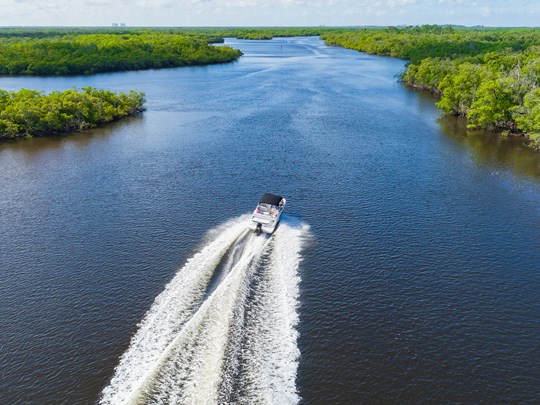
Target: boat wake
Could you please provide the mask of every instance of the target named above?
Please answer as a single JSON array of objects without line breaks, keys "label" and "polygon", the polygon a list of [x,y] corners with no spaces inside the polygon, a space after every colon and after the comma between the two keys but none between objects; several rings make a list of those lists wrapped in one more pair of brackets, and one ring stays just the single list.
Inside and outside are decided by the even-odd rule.
[{"label": "boat wake", "polygon": [[303,242],[308,234],[308,226],[297,221],[284,219],[272,237],[262,235],[258,237],[246,229],[249,216],[241,216],[209,232],[207,243],[185,264],[157,298],[141,322],[126,351],[121,357],[110,383],[103,391],[100,398],[101,404],[129,404],[246,403],[292,404],[300,402],[295,383],[299,354],[297,343],[298,270]]}]

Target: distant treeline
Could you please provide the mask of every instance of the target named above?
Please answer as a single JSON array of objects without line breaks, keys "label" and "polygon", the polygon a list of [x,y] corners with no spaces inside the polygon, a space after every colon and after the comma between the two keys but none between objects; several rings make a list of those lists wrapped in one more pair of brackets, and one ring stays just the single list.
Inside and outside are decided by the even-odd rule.
[{"label": "distant treeline", "polygon": [[17,92],[11,92],[0,90],[0,140],[10,139],[21,137],[40,136],[89,128],[135,114],[143,110],[145,99],[144,94],[133,91],[126,93],[119,93],[87,87],[79,91],[74,89],[46,94],[38,91],[22,89]]},{"label": "distant treeline", "polygon": [[299,27],[286,27],[278,27],[274,28],[233,28],[224,30],[216,33],[225,37],[232,37],[240,39],[257,40],[268,40],[277,37],[313,36],[319,36],[326,32],[336,30],[336,28],[314,27],[307,27],[303,28]]},{"label": "distant treeline", "polygon": [[322,36],[327,44],[341,46],[369,53],[399,57],[411,60],[402,76],[403,82],[409,86],[430,91],[439,95],[441,100],[436,104],[447,113],[468,118],[470,128],[484,128],[505,133],[524,133],[530,138],[532,147],[540,148],[540,29],[469,29],[434,26],[417,27],[377,29],[366,29],[337,33],[327,33]]},{"label": "distant treeline", "polygon": [[171,34],[183,36],[199,38],[203,37],[208,39],[212,42],[217,41],[222,41],[226,37],[232,37],[240,39],[271,39],[277,36],[281,37],[304,36],[318,36],[326,32],[331,32],[345,30],[348,28],[328,27],[237,27],[154,27],[150,28],[142,27],[122,27],[118,28],[108,27],[31,27],[27,28],[0,28],[0,38],[46,38],[64,36],[99,34],[122,35],[163,34]]},{"label": "distant treeline", "polygon": [[[163,32],[150,32],[115,34],[108,33],[90,34],[83,33],[56,35],[41,36],[44,32],[38,31],[39,36],[29,36],[25,30],[16,35],[16,31],[10,36],[6,36],[8,30],[0,30],[0,74],[9,75],[68,75],[115,71],[224,63],[240,58],[241,52],[226,46],[210,46],[208,37],[199,35],[182,35]],[[220,38],[211,38],[216,42]]]}]

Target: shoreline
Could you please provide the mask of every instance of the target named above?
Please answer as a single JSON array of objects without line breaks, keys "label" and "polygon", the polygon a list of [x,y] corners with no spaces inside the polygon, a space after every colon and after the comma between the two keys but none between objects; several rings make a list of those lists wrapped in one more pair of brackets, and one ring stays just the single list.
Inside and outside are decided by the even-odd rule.
[{"label": "shoreline", "polygon": [[146,100],[144,93],[131,90],[128,94],[121,92],[116,93],[108,90],[100,90],[90,87],[86,87],[81,90],[73,89],[62,91],[54,91],[47,94],[45,92],[25,89],[11,92],[0,90],[0,142],[12,141],[18,139],[27,139],[35,137],[45,137],[97,128],[109,123],[142,113],[145,109]]},{"label": "shoreline", "polygon": [[[526,141],[525,146],[533,150],[540,152],[540,137],[536,136],[532,133],[522,130],[515,130],[519,128],[512,129],[504,127],[498,127],[495,125],[485,125],[475,124],[470,118],[463,114],[459,113],[451,112],[437,105],[435,106],[447,115],[452,116],[456,118],[463,119],[469,129],[474,129],[473,126],[478,129],[482,129],[500,137],[505,138],[511,136],[518,138],[522,138]],[[403,86],[412,90],[429,93],[439,98],[439,103],[445,92],[438,88],[433,88],[427,85],[412,83],[407,83],[403,78],[409,71],[409,66],[418,66],[423,61],[413,63],[410,59],[404,58],[389,52],[373,52],[363,49],[358,49],[352,46],[347,46],[344,44],[339,44],[339,37],[337,42],[334,37],[334,42],[327,42],[331,40],[321,35],[321,38],[327,46],[339,47],[344,49],[348,49],[374,56],[389,57],[399,59],[406,62],[405,70],[397,75]]]}]

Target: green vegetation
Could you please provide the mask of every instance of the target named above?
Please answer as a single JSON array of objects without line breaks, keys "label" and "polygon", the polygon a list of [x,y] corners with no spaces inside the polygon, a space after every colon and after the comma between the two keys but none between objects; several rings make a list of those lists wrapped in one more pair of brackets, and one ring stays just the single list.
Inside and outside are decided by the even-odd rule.
[{"label": "green vegetation", "polygon": [[428,57],[454,58],[465,56],[474,56],[490,52],[523,51],[531,46],[540,44],[540,30],[532,29],[487,29],[455,28],[451,26],[424,25],[420,27],[413,27],[399,28],[393,27],[350,30],[323,34],[323,39],[330,45],[336,45],[373,54],[397,57],[410,60],[414,64]]},{"label": "green vegetation", "polygon": [[[67,75],[140,69],[158,68],[219,63],[234,61],[240,57],[241,52],[226,46],[209,46],[209,39],[203,36],[145,32],[117,34],[106,33],[92,34],[77,34],[45,35],[40,31],[38,37],[16,35],[6,36],[6,32],[0,33],[0,74],[9,75]],[[21,34],[27,34],[24,30]]]},{"label": "green vegetation", "polygon": [[276,36],[318,36],[324,33],[343,30],[335,28],[287,28],[283,27],[251,28],[98,28],[71,28],[0,28],[0,75],[69,75],[130,70],[224,63],[236,60],[243,54],[239,51],[226,46],[214,47],[211,43],[223,43],[226,36],[242,39],[271,39]]},{"label": "green vegetation", "polygon": [[323,36],[327,43],[375,54],[399,57],[411,60],[401,78],[405,85],[430,91],[441,96],[437,106],[449,114],[467,118],[469,128],[482,128],[505,133],[520,133],[529,136],[531,146],[540,149],[540,29],[460,29],[436,26],[357,30],[338,33],[328,33]]},{"label": "green vegetation", "polygon": [[323,33],[328,31],[337,30],[334,29],[320,27],[316,28],[287,27],[289,28],[279,27],[272,28],[270,27],[266,27],[264,28],[235,28],[227,29],[214,33],[226,37],[233,37],[238,39],[259,40],[269,40],[275,37],[313,36],[319,36]]},{"label": "green vegetation", "polygon": [[47,95],[42,92],[24,89],[14,92],[0,91],[0,140],[22,137],[40,136],[89,128],[127,116],[135,114],[143,110],[145,101],[144,94],[132,91],[128,93],[118,93],[86,87],[81,92],[74,89],[61,92],[53,92]]}]

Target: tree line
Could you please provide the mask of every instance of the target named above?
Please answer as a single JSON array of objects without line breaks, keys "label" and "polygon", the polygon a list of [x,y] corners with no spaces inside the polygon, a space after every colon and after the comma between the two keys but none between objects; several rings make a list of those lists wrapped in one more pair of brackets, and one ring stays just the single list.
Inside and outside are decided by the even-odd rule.
[{"label": "tree line", "polygon": [[467,118],[469,128],[484,128],[505,134],[514,133],[525,134],[531,140],[530,146],[540,149],[540,29],[470,29],[434,26],[356,30],[342,33],[328,33],[323,36],[327,43],[375,54],[393,56],[411,60],[401,76],[404,84],[412,87],[430,91],[441,96],[437,106],[447,113]]},{"label": "tree line", "polygon": [[113,27],[36,27],[22,28],[0,27],[0,38],[41,38],[80,35],[99,34],[122,35],[165,34],[173,34],[183,36],[200,38],[221,39],[228,37],[232,37],[240,39],[270,39],[277,36],[285,37],[300,36],[318,36],[326,32],[331,32],[347,29],[336,27],[224,27]]},{"label": "tree line", "polygon": [[69,75],[116,71],[225,63],[236,60],[241,56],[241,52],[226,46],[217,47],[209,44],[208,37],[199,35],[181,35],[164,32],[145,32],[139,33],[112,34],[108,33],[51,35],[43,37],[19,36],[0,36],[0,74],[9,75]]},{"label": "tree line", "polygon": [[40,91],[22,89],[16,92],[10,92],[0,89],[0,140],[47,135],[90,128],[141,112],[144,108],[145,97],[143,93],[132,91],[128,93],[116,93],[109,91],[87,87],[80,90],[73,89],[62,91],[56,91],[46,94]]}]

